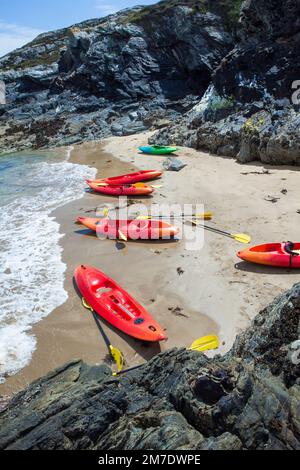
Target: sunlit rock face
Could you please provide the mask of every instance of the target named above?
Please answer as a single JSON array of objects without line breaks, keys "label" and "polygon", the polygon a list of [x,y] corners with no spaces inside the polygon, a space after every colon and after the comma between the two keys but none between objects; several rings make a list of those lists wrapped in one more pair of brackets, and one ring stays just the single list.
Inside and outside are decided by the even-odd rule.
[{"label": "sunlit rock face", "polygon": [[223,57],[233,48],[234,44],[226,16],[216,11],[215,3],[212,12],[207,8],[196,6],[194,1],[174,1],[170,0],[151,7],[137,7],[101,19],[89,20],[69,28],[40,35],[36,40],[0,60],[0,78],[7,83],[7,105],[1,108],[0,112],[3,129],[0,136],[0,150],[15,150],[20,148],[67,144],[112,135],[127,135],[153,127],[160,127],[175,119],[188,110],[200,99],[210,83],[212,75]]}]

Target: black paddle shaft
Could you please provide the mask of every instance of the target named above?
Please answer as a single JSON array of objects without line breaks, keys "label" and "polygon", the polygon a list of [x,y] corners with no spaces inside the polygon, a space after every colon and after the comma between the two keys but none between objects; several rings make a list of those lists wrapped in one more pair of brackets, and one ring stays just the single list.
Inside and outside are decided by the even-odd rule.
[{"label": "black paddle shaft", "polygon": [[142,367],[147,363],[143,363],[145,364],[141,364],[137,366],[131,368],[117,373],[118,377],[120,375],[123,375],[129,372],[134,371],[141,368]]},{"label": "black paddle shaft", "polygon": [[227,236],[231,237],[231,234],[230,233],[216,228],[211,226],[203,225],[205,229],[212,231],[216,233],[222,234]]},{"label": "black paddle shaft", "polygon": [[93,316],[96,323],[97,327],[99,330],[102,336],[109,351],[110,352],[111,352],[110,349],[111,344],[106,334],[103,329],[98,317],[97,313],[94,311],[92,311]]}]

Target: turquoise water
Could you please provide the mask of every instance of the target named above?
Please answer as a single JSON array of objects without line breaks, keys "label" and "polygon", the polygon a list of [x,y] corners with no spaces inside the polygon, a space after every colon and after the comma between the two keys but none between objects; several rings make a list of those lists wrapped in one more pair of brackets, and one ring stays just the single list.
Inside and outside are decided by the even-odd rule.
[{"label": "turquoise water", "polygon": [[56,159],[58,162],[63,159],[50,154],[42,153],[40,154],[37,153],[33,154],[13,154],[0,156],[0,206],[4,206],[15,200],[17,197],[38,194],[42,186],[41,182],[34,180],[35,169],[39,163],[46,163],[50,161],[54,162]]},{"label": "turquoise water", "polygon": [[68,299],[64,287],[64,275],[66,267],[62,261],[62,251],[59,241],[62,236],[59,225],[51,214],[55,209],[84,195],[85,178],[94,178],[96,170],[86,166],[69,163],[69,151],[64,154],[60,151],[48,153],[28,153],[0,156],[0,207],[1,211],[0,224],[0,383],[4,381],[6,376],[14,374],[29,363],[36,346],[36,339],[31,333],[31,327]]}]

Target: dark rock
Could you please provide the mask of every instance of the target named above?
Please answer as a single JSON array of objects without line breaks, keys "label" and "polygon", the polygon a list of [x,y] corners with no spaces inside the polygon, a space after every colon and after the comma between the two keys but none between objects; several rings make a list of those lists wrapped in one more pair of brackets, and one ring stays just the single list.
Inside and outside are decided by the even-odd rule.
[{"label": "dark rock", "polygon": [[70,363],[34,383],[11,400],[0,414],[0,449],[86,449],[109,450],[150,449],[155,450],[178,449],[216,450],[231,449],[271,449],[300,450],[300,424],[299,420],[300,386],[300,364],[291,353],[300,331],[300,284],[296,284],[291,290],[279,297],[256,317],[251,326],[237,338],[231,351],[224,356],[217,356],[211,359],[202,354],[184,349],[168,351],[157,356],[143,366],[121,377],[113,378],[107,366],[88,366],[80,361]]},{"label": "dark rock", "polygon": [[300,47],[299,1],[293,0],[283,3],[278,0],[249,0],[243,2],[238,31],[238,40],[235,46],[226,57],[222,59],[212,75],[212,82],[202,99],[192,110],[152,138],[159,143],[169,139],[179,145],[185,145],[220,155],[234,157],[242,163],[258,160],[268,164],[287,164],[300,165],[299,104],[299,82],[300,70],[297,58]]}]

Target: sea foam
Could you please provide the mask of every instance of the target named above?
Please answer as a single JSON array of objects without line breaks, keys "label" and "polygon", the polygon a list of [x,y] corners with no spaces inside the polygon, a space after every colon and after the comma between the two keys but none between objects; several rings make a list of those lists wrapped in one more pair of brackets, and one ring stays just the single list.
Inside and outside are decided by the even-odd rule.
[{"label": "sea foam", "polygon": [[84,178],[95,178],[96,170],[87,166],[74,164],[67,161],[51,163],[51,159],[37,162],[35,158],[34,163],[30,163],[21,186],[27,187],[24,196],[17,191],[17,197],[12,201],[1,207],[0,232],[0,383],[5,381],[5,377],[15,374],[29,363],[36,346],[36,339],[31,332],[31,327],[67,300],[67,293],[64,288],[64,275],[66,267],[62,260],[62,249],[58,242],[63,235],[59,233],[59,225],[51,214],[53,210],[84,195]]}]

